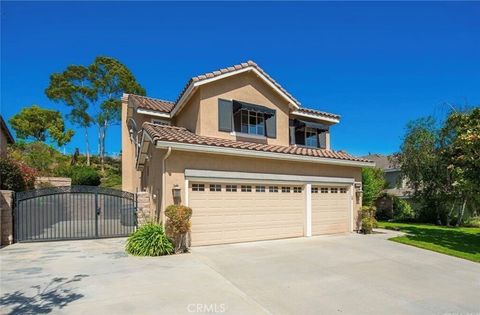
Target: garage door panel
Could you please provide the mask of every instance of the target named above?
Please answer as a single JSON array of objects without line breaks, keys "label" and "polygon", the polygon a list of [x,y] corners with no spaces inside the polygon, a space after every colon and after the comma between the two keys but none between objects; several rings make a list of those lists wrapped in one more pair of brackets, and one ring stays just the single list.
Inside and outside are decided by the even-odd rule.
[{"label": "garage door panel", "polygon": [[[340,192],[340,187],[333,188],[338,192],[336,193],[332,193],[332,187],[324,186],[313,186],[318,188],[318,193],[312,193],[312,234],[315,235],[339,233],[350,231],[349,230],[350,193]],[[328,192],[322,193],[322,188]]]},{"label": "garage door panel", "polygon": [[209,183],[204,183],[205,191],[193,191],[191,183],[189,191],[189,203],[193,210],[192,221],[192,245],[202,245],[241,242],[303,236],[304,208],[304,193],[293,193],[293,188],[291,193],[269,193],[267,184],[261,184],[266,188],[266,192],[255,192],[255,185],[251,185],[252,192],[240,192],[242,183],[234,183],[237,187],[237,192],[226,192],[226,184],[221,184],[222,190],[218,192],[209,191]]}]

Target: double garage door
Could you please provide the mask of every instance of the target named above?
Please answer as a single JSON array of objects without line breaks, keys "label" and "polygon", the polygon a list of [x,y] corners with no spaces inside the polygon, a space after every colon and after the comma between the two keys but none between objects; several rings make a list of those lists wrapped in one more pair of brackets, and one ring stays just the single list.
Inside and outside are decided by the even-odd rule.
[{"label": "double garage door", "polygon": [[299,237],[306,235],[306,199],[311,194],[311,210],[312,214],[311,225],[312,235],[347,232],[349,229],[350,199],[347,187],[312,186],[310,194],[305,193],[305,185],[282,185],[263,183],[254,184],[245,183],[190,182],[189,187],[189,206],[193,209],[191,235],[193,246],[204,245]]}]

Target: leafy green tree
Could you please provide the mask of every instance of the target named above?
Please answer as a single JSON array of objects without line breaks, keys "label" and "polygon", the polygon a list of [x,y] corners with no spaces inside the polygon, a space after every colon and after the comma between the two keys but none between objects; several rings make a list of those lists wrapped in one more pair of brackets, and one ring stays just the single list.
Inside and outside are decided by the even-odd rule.
[{"label": "leafy green tree", "polygon": [[378,198],[382,191],[386,186],[386,182],[384,177],[383,170],[378,168],[362,168],[362,187],[363,191],[362,198],[362,204],[365,206],[373,206],[376,199]]},{"label": "leafy green tree", "polygon": [[51,110],[42,108],[36,105],[31,105],[33,106],[24,108],[18,113],[11,117],[9,121],[16,134],[19,139],[27,139],[31,138],[37,141],[46,142],[48,137],[59,146],[62,146],[70,141],[74,133],[71,129],[65,130],[65,126],[64,121],[59,111]]},{"label": "leafy green tree", "polygon": [[119,122],[121,114],[121,97],[123,93],[131,93],[141,95],[145,95],[145,91],[136,80],[132,73],[127,67],[117,60],[110,57],[98,56],[91,65],[85,66],[70,65],[63,73],[55,73],[51,75],[49,87],[45,91],[48,97],[53,100],[63,102],[68,106],[73,107],[69,116],[72,121],[85,129],[85,133],[88,155],[88,129],[91,124],[95,124],[98,128],[99,153],[102,167],[104,170],[105,150],[105,142],[107,131],[110,126]]}]

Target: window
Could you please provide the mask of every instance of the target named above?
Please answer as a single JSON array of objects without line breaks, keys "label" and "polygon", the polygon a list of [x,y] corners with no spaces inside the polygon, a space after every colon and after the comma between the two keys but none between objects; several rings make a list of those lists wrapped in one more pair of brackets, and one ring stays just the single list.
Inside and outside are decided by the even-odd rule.
[{"label": "window", "polygon": [[302,191],[302,187],[293,187],[293,192],[296,193],[301,193]]},{"label": "window", "polygon": [[313,147],[317,148],[318,146],[318,142],[317,129],[306,127],[305,130],[305,145],[309,147]]},{"label": "window", "polygon": [[318,187],[312,187],[311,190],[312,193],[318,193],[319,192]]},{"label": "window", "polygon": [[347,191],[347,189],[345,188],[340,188],[340,193],[346,193]]},{"label": "window", "polygon": [[250,110],[242,109],[237,112],[234,115],[235,126],[235,130],[244,133],[265,136],[265,114],[260,112]]},{"label": "window", "polygon": [[265,192],[265,186],[256,186],[256,187],[255,191],[258,192]]},{"label": "window", "polygon": [[324,187],[321,188],[321,193],[328,193],[328,188]]},{"label": "window", "polygon": [[241,192],[251,192],[252,190],[252,186],[248,185],[241,185]]},{"label": "window", "polygon": [[192,191],[205,191],[205,185],[203,184],[192,184]]},{"label": "window", "polygon": [[285,186],[283,187],[282,188],[282,193],[290,193],[290,187]]},{"label": "window", "polygon": [[278,186],[269,186],[269,192],[276,192],[274,193],[278,192]]},{"label": "window", "polygon": [[210,184],[209,189],[211,190],[209,191],[216,192],[220,192],[221,190],[221,185],[217,184]]},{"label": "window", "polygon": [[330,192],[333,193],[338,193],[338,188],[330,188]]},{"label": "window", "polygon": [[237,192],[237,185],[226,185],[226,191],[229,192]]}]

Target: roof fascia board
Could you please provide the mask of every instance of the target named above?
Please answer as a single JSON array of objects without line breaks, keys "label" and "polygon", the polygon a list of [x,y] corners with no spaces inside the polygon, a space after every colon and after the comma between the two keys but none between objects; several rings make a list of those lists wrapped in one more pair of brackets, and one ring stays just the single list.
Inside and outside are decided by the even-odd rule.
[{"label": "roof fascia board", "polygon": [[137,113],[142,114],[159,117],[171,119],[171,115],[167,113],[160,112],[158,111],[145,109],[139,108],[136,109]]},{"label": "roof fascia board", "polygon": [[173,149],[181,151],[189,151],[193,152],[217,154],[239,156],[260,158],[284,160],[325,164],[362,167],[373,167],[376,165],[372,162],[352,161],[338,159],[313,157],[290,154],[249,150],[232,148],[218,147],[214,147],[205,145],[191,144],[163,141],[156,141],[156,148],[166,148],[170,147]]},{"label": "roof fascia board", "polygon": [[293,111],[292,114],[298,116],[309,118],[318,119],[334,123],[338,123],[341,121],[338,119],[321,115],[312,114],[304,113],[296,111]]},{"label": "roof fascia board", "polygon": [[256,173],[246,172],[240,172],[218,171],[208,170],[186,169],[185,172],[185,176],[189,179],[204,179],[245,180],[275,182],[297,182],[320,183],[325,183],[352,184],[355,182],[354,178],[331,177],[317,176],[301,176],[285,174]]}]

